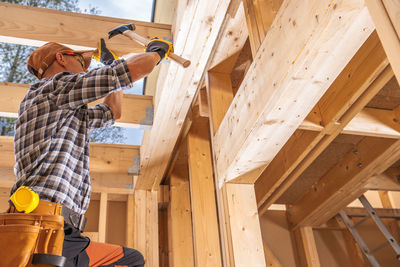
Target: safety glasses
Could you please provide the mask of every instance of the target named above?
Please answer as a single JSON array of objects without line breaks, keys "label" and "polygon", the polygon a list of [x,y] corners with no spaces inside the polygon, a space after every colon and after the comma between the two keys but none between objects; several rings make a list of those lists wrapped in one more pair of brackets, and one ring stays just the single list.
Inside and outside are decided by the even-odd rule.
[{"label": "safety glasses", "polygon": [[84,70],[85,68],[85,62],[84,58],[81,54],[73,52],[66,52],[62,54],[65,55],[73,56],[78,60]]}]

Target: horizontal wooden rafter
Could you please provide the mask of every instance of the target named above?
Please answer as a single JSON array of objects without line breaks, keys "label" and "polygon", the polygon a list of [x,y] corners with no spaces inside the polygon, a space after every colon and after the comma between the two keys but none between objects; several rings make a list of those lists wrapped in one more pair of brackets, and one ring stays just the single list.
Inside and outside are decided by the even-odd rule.
[{"label": "horizontal wooden rafter", "polygon": [[[215,136],[215,146],[219,183],[230,181],[246,173],[269,164],[288,139],[293,133],[372,32],[374,26],[362,1],[356,1],[348,3],[337,1],[307,1],[300,4],[296,1],[287,1],[281,7],[252,64]],[[254,182],[254,178],[242,182]],[[264,75],[267,68],[269,75]]]},{"label": "horizontal wooden rafter", "polygon": [[376,32],[374,31],[340,74],[314,108],[312,112],[318,115],[308,116],[311,120],[315,117],[319,117],[318,121],[325,127],[319,132],[313,132],[302,130],[298,130],[292,135],[288,141],[255,183],[255,188],[259,207],[262,212],[266,211],[271,204],[275,202],[328,146],[344,128],[384,86],[393,76],[393,73],[390,67]]},{"label": "horizontal wooden rafter", "polygon": [[372,176],[371,178],[365,186],[365,189],[370,190],[374,190],[395,191],[400,191],[400,169],[398,168],[390,168],[383,173],[379,175]]},{"label": "horizontal wooden rafter", "polygon": [[[133,128],[149,128],[152,126],[153,118],[153,100],[152,96],[124,94],[122,102],[122,117],[116,121],[116,126],[119,126]],[[0,82],[0,115],[8,117],[17,117],[19,105],[29,88],[29,85],[12,83]],[[88,105],[91,106],[103,102],[99,100]]]},{"label": "horizontal wooden rafter", "polygon": [[[90,143],[90,160],[89,167],[91,172],[100,173],[117,173],[128,174],[128,170],[131,166],[134,158],[139,155],[139,146],[94,143]],[[13,167],[15,163],[14,154],[14,148],[13,137],[0,136],[0,152],[0,167]]]},{"label": "horizontal wooden rafter", "polygon": [[[56,42],[89,48],[96,48],[99,38],[109,39],[107,35],[108,31],[122,24],[135,23],[137,33],[148,38],[157,37],[163,38],[164,37],[170,38],[171,32],[170,33],[171,26],[162,24],[153,23],[114,18],[63,11],[12,4],[0,2],[0,11],[1,15],[0,20],[0,41],[11,42],[26,45],[39,46],[46,42]],[[131,53],[143,52],[143,48],[123,35],[116,36],[107,41],[108,47],[120,55]],[[17,39],[7,38],[8,37],[17,37]]]},{"label": "horizontal wooden rafter", "polygon": [[[343,134],[347,134],[365,136],[372,136],[386,138],[400,138],[400,127],[398,115],[394,111],[374,108],[365,108],[358,114],[345,126],[341,132]],[[306,130],[320,132],[324,131],[324,127],[320,125],[306,119],[299,127],[300,130]],[[336,126],[340,127],[339,125]]]},{"label": "horizontal wooden rafter", "polygon": [[375,174],[380,174],[397,161],[400,155],[400,140],[392,139],[386,139],[371,137],[365,137],[332,168],[304,195],[294,204],[288,209],[289,219],[294,228],[301,226],[310,226],[319,225],[327,221],[336,214],[343,208],[366,191],[365,186],[368,182],[369,178]]}]

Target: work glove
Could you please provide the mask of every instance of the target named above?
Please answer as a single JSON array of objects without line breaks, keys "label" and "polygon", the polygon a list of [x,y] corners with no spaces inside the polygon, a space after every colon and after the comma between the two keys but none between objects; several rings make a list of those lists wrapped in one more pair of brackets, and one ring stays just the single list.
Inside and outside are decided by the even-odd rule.
[{"label": "work glove", "polygon": [[105,42],[103,38],[101,38],[98,43],[98,45],[97,49],[93,55],[93,58],[98,61],[104,64],[105,65],[110,65],[115,59],[119,59],[118,58],[112,51],[107,48]]},{"label": "work glove", "polygon": [[168,57],[170,53],[174,52],[173,51],[173,44],[170,42],[164,40],[157,37],[155,37],[149,41],[145,47],[145,51],[148,52],[157,52],[159,55],[161,59],[160,60],[157,64],[162,60]]}]

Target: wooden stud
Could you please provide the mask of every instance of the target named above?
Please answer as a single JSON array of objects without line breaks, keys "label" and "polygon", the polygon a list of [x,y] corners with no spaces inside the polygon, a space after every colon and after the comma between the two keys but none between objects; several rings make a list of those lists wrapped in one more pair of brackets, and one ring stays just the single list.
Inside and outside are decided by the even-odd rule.
[{"label": "wooden stud", "polygon": [[135,190],[134,227],[134,248],[140,251],[143,255],[145,259],[147,265],[152,266],[159,266],[159,258],[158,235],[158,212],[157,191]]},{"label": "wooden stud", "polygon": [[317,267],[321,266],[318,255],[317,246],[316,248],[315,240],[312,227],[301,227],[295,230],[294,229],[294,234],[296,243],[297,251],[300,263],[300,266],[304,267],[308,266]]},{"label": "wooden stud", "polygon": [[98,230],[99,235],[98,239],[99,241],[104,243],[106,240],[106,236],[107,216],[107,211],[108,201],[107,197],[108,197],[107,193],[101,193],[100,203],[99,220],[99,232]]},{"label": "wooden stud", "polygon": [[[395,219],[391,219],[386,222],[390,231],[395,239],[398,241],[400,241],[400,232],[397,220]],[[391,200],[389,196],[389,192],[387,191],[379,191],[379,196],[382,203],[383,208],[389,209],[393,209],[394,208]]]},{"label": "wooden stud", "polygon": [[261,231],[253,185],[239,184],[226,184],[227,203],[228,207],[230,229],[231,233],[233,251],[233,255],[235,262],[235,266],[258,266],[262,267],[266,266],[262,236]]},{"label": "wooden stud", "polygon": [[210,149],[210,138],[208,124],[208,120],[205,118],[194,116],[192,126],[188,133],[187,140],[189,169],[192,210],[193,226],[195,261],[195,266],[222,266],[221,255],[216,203],[214,190],[214,185],[212,161],[212,157]]},{"label": "wooden stud", "polygon": [[134,204],[135,199],[133,194],[130,194],[129,193],[126,207],[127,211],[126,214],[127,212],[126,233],[126,246],[130,248],[133,248],[134,244],[134,218],[135,212],[134,210],[135,206],[135,202]]},{"label": "wooden stud", "polygon": [[169,246],[170,253],[169,254],[169,260],[170,266],[183,267],[191,267],[196,265],[194,265],[192,226],[190,194],[189,181],[189,176],[187,162],[186,148],[185,143],[181,148],[179,156],[174,168],[170,176],[170,200],[168,208]]}]

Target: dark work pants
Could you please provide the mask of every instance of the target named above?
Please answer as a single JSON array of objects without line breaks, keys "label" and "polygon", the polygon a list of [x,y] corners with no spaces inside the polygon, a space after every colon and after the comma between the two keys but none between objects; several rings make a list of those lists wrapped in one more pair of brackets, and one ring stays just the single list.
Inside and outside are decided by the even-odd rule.
[{"label": "dark work pants", "polygon": [[121,266],[134,267],[144,266],[144,259],[142,255],[139,251],[133,249],[110,244],[95,242],[91,242],[89,238],[82,236],[79,230],[65,223],[64,229],[65,235],[63,247],[63,256],[67,257],[67,262],[65,267],[76,267],[101,266],[108,267]]}]

